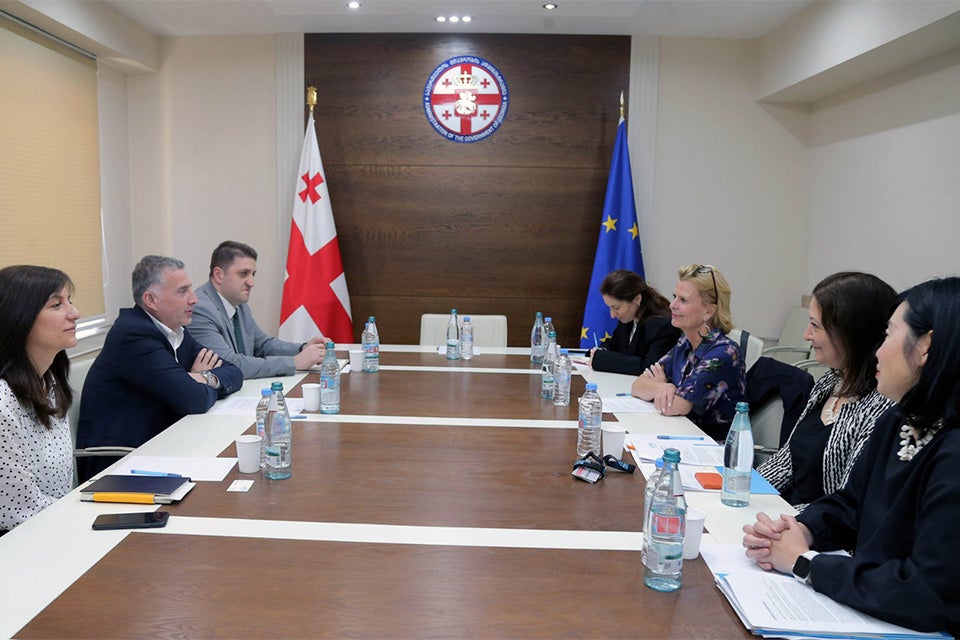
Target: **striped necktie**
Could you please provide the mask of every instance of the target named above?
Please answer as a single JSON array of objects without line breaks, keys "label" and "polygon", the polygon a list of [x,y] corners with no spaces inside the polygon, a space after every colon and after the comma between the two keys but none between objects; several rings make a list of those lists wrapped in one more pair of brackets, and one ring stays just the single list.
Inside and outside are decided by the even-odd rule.
[{"label": "striped necktie", "polygon": [[239,310],[236,310],[233,316],[233,325],[235,337],[236,348],[238,354],[245,354],[245,349],[243,340],[239,314]]}]

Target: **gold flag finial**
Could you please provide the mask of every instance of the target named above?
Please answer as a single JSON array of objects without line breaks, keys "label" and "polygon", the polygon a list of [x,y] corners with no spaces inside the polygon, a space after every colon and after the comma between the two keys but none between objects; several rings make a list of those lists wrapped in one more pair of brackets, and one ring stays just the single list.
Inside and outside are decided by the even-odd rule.
[{"label": "gold flag finial", "polygon": [[620,96],[619,111],[620,115],[620,119],[624,119],[624,93],[622,89]]},{"label": "gold flag finial", "polygon": [[310,113],[312,114],[317,101],[317,92],[315,86],[308,86],[306,92],[306,102],[310,109]]}]

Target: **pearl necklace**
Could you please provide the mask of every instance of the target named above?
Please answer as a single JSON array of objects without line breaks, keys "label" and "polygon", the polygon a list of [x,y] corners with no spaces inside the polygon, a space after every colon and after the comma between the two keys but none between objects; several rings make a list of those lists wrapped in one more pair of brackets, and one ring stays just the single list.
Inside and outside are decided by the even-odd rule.
[{"label": "pearl necklace", "polygon": [[922,437],[918,437],[916,429],[913,426],[904,424],[901,428],[901,447],[898,453],[899,459],[906,462],[912,460],[919,451],[928,443],[932,440],[939,431],[943,424],[943,419],[936,422]]}]

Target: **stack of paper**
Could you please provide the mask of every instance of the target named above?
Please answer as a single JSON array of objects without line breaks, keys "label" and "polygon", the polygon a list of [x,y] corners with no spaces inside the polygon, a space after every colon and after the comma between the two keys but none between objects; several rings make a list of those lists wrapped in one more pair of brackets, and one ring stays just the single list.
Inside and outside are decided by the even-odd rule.
[{"label": "stack of paper", "polygon": [[922,638],[950,638],[947,633],[922,633],[879,620],[840,603],[785,574],[763,571],[752,561],[744,557],[743,549],[734,545],[714,545],[705,542],[701,547],[701,553],[714,575],[716,583],[748,630],[764,637],[793,638],[876,638],[911,640]]},{"label": "stack of paper", "polygon": [[[719,489],[705,489],[696,477],[696,473],[711,472],[722,474],[723,464],[724,446],[716,444],[713,440],[704,436],[682,435],[655,435],[627,434],[627,447],[631,452],[638,466],[644,463],[650,463],[661,457],[665,448],[674,448],[679,451],[681,461],[679,468],[683,488],[688,491],[719,491]],[[779,492],[754,469],[751,478],[751,494],[761,494],[775,495]]]}]

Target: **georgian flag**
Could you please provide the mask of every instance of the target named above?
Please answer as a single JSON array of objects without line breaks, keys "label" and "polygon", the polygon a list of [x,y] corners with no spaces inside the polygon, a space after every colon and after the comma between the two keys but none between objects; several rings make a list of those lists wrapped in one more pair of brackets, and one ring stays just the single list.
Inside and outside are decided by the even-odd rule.
[{"label": "georgian flag", "polygon": [[336,343],[353,343],[351,309],[333,215],[318,146],[313,115],[311,111],[307,125],[299,168],[292,217],[289,246],[281,308],[279,335],[281,339],[296,342],[304,342],[321,333]]}]

